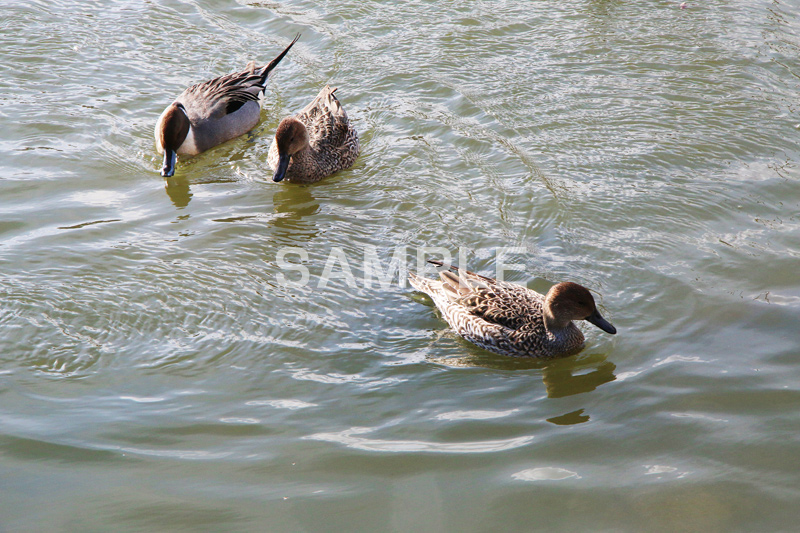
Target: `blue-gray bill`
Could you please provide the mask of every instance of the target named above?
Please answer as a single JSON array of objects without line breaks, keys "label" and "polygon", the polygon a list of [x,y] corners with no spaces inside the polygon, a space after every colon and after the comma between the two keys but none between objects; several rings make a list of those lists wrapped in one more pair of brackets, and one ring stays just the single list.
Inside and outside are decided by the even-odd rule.
[{"label": "blue-gray bill", "polygon": [[290,161],[290,157],[287,153],[283,155],[279,155],[279,161],[276,169],[273,176],[273,182],[279,182],[283,180],[285,176]]},{"label": "blue-gray bill", "polygon": [[177,155],[174,150],[165,149],[164,152],[163,166],[160,174],[164,177],[172,177],[174,174]]},{"label": "blue-gray bill", "polygon": [[601,316],[599,312],[596,309],[592,314],[588,316],[585,320],[596,326],[606,332],[610,334],[616,334],[616,328],[609,322]]}]

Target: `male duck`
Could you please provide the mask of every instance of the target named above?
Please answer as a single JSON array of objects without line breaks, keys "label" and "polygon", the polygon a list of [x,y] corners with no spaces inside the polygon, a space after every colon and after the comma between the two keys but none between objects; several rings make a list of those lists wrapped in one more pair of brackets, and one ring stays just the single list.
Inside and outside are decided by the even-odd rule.
[{"label": "male duck", "polygon": [[504,355],[546,358],[573,353],[583,346],[584,336],[571,320],[586,320],[608,333],[615,334],[615,327],[600,315],[590,292],[583,286],[570,282],[555,284],[545,296],[523,286],[486,277],[436,261],[428,261],[443,268],[440,272],[440,281],[419,277],[411,273],[408,278],[414,288],[429,295],[448,323],[459,335],[483,348]]},{"label": "male duck", "polygon": [[274,139],[268,153],[268,163],[274,171],[273,180],[278,183],[285,178],[287,182],[302,183],[313,183],[339,170],[346,169],[353,165],[359,153],[359,144],[357,132],[349,121],[347,115],[334,94],[337,89],[326,85],[312,102],[296,115],[284,118],[279,125]]},{"label": "male duck", "polygon": [[265,66],[257,69],[252,61],[245,70],[216,78],[187,88],[160,116],[155,127],[155,140],[159,152],[164,154],[161,176],[168,177],[173,176],[177,155],[196,155],[215,146],[244,134],[258,124],[260,117],[260,98],[271,73],[299,38],[298,34],[282,53]]}]

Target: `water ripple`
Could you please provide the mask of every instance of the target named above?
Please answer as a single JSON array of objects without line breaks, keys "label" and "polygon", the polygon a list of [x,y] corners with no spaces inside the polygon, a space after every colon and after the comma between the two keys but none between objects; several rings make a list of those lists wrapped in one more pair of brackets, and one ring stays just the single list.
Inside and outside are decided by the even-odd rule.
[{"label": "water ripple", "polygon": [[[211,523],[249,531],[268,521],[280,530],[410,530],[503,526],[511,516],[519,523],[548,524],[556,515],[565,529],[631,529],[787,530],[795,525],[798,383],[800,217],[798,127],[798,6],[783,0],[748,2],[663,2],[304,2],[25,1],[9,0],[0,19],[0,117],[0,298],[0,385],[4,484],[10,487],[0,509],[7,529],[108,530],[127,522],[141,529],[201,529]],[[461,342],[405,283],[365,284],[364,250],[375,249],[384,265],[402,245],[411,269],[424,245],[461,250],[470,269],[491,274],[500,247],[521,247],[513,280],[541,290],[566,279],[586,284],[620,333],[612,338],[589,326],[584,353],[554,362],[507,360]],[[303,35],[269,83],[259,126],[243,137],[181,162],[173,180],[162,180],[151,129],[160,111],[186,86],[274,56],[298,32]],[[325,82],[333,84],[362,138],[362,154],[354,167],[310,187],[271,183],[265,160],[279,118],[302,108]],[[309,283],[301,288],[277,259],[283,247],[302,248],[291,264],[309,268]],[[320,282],[333,249],[341,251],[352,275]],[[587,512],[561,514],[566,486]],[[489,461],[473,461],[469,453],[491,453]],[[303,513],[285,499],[302,496]],[[691,486],[675,481],[690,472]],[[536,482],[533,501],[524,489]]]},{"label": "water ripple", "polygon": [[534,436],[525,436],[507,439],[465,442],[440,443],[414,440],[392,440],[370,439],[357,436],[373,432],[374,428],[355,427],[335,433],[318,433],[306,436],[305,439],[337,443],[342,444],[350,448],[367,451],[406,453],[414,452],[429,453],[445,453],[462,454],[499,452],[514,449],[528,445],[533,441]]},{"label": "water ripple", "polygon": [[507,417],[519,411],[518,409],[512,409],[504,411],[480,410],[468,410],[470,411],[461,410],[438,414],[435,418],[441,420],[484,420]]},{"label": "water ripple", "polygon": [[536,468],[528,469],[513,474],[511,478],[523,481],[556,481],[573,478],[576,479],[581,479],[581,476],[575,472],[559,467],[540,467]]}]

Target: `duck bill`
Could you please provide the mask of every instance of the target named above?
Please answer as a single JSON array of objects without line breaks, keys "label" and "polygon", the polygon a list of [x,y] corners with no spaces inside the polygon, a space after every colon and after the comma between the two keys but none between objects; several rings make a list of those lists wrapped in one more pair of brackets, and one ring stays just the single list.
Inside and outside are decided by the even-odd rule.
[{"label": "duck bill", "polygon": [[280,154],[279,157],[279,161],[276,169],[273,176],[273,182],[279,182],[283,180],[286,174],[290,160],[290,156],[287,154]]},{"label": "duck bill", "polygon": [[616,334],[616,328],[609,322],[601,316],[599,312],[596,309],[592,314],[585,319],[587,321],[596,326],[602,330],[610,334]]},{"label": "duck bill", "polygon": [[174,174],[177,155],[174,150],[165,149],[164,152],[163,166],[160,174],[164,177],[172,177]]}]

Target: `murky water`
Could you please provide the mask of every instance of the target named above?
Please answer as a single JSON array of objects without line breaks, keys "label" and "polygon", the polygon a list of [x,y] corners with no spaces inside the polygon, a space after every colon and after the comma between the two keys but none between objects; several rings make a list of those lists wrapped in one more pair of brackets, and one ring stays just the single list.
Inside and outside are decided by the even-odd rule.
[{"label": "murky water", "polygon": [[[669,531],[794,530],[800,493],[800,367],[800,169],[800,6],[780,0],[743,3],[588,0],[580,2],[246,2],[220,1],[12,2],[0,17],[0,293],[0,529],[11,531],[474,531],[586,530]],[[394,255],[413,271],[427,246],[460,253],[471,269],[494,276],[499,255],[525,269],[507,270],[507,278],[544,292],[553,281],[574,280],[594,290],[603,313],[620,331],[614,338],[588,326],[584,352],[552,362],[521,361],[488,354],[453,336],[427,299],[401,283],[366,282],[365,253],[387,270]],[[187,85],[273,58],[298,31],[303,35],[272,78],[260,124],[251,134],[180,163],[174,180],[163,182],[151,130],[162,109]],[[362,139],[362,156],[353,168],[312,186],[273,184],[265,160],[279,118],[303,107],[326,82],[335,86]]]}]

